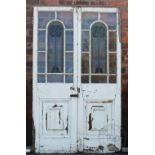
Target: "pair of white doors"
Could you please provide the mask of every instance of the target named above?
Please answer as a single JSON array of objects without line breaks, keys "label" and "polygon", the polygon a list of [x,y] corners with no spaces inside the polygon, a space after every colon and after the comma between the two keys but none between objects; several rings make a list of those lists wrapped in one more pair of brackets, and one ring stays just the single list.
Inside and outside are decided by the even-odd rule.
[{"label": "pair of white doors", "polygon": [[119,37],[118,10],[113,8],[104,8],[48,7],[34,7],[33,51],[33,108],[34,134],[35,152],[46,153],[62,153],[85,152],[100,153],[109,152],[113,152],[121,149],[121,81],[121,55]]}]

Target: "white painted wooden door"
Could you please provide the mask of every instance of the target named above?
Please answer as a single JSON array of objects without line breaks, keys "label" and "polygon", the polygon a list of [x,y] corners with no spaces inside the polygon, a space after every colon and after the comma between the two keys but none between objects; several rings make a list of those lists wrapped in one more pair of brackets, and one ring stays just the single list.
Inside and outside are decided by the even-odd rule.
[{"label": "white painted wooden door", "polygon": [[118,13],[117,9],[89,8],[80,8],[78,15],[78,25],[80,33],[79,34],[79,47],[78,49],[79,57],[78,76],[79,74],[78,82],[78,86],[80,89],[78,104],[78,149],[83,152],[102,153],[113,152],[117,151],[121,149],[121,83],[121,55],[119,39],[119,34]]},{"label": "white painted wooden door", "polygon": [[90,152],[94,153],[113,152],[119,150],[121,146],[120,129],[121,122],[120,111],[121,107],[120,94],[120,49],[118,27],[118,14],[116,9],[90,8],[51,7],[35,7],[34,12],[34,16],[33,69],[33,113],[35,137],[35,151],[38,152],[53,153]]}]

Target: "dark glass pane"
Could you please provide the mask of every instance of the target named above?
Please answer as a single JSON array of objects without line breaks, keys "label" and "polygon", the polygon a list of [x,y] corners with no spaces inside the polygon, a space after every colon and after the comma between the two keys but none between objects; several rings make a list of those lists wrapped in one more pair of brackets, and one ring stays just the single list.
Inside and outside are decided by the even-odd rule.
[{"label": "dark glass pane", "polygon": [[115,74],[116,72],[116,53],[109,53],[109,73]]},{"label": "dark glass pane", "polygon": [[44,51],[45,49],[45,31],[38,31],[38,51]]},{"label": "dark glass pane", "polygon": [[71,75],[66,75],[65,79],[66,77],[65,82],[68,83],[73,83],[73,76]]},{"label": "dark glass pane", "polygon": [[109,76],[109,83],[116,83],[116,76]]},{"label": "dark glass pane", "polygon": [[91,82],[94,83],[106,83],[107,81],[107,76],[91,76]]},{"label": "dark glass pane", "polygon": [[38,73],[45,73],[45,53],[44,52],[40,52],[39,54],[38,52]]},{"label": "dark glass pane", "polygon": [[63,71],[63,66],[64,52],[63,45],[64,37],[63,39],[64,34],[64,30],[63,25],[59,22],[54,22],[50,24],[48,28],[48,62],[47,60],[48,65],[47,69],[48,73],[62,73]]},{"label": "dark glass pane", "polygon": [[101,20],[102,20],[108,25],[109,29],[116,29],[116,13],[101,13]]},{"label": "dark glass pane", "polygon": [[53,12],[39,12],[38,15],[38,28],[46,28],[47,23],[51,20],[55,18],[55,13]]},{"label": "dark glass pane", "polygon": [[97,23],[93,25],[91,31],[91,48],[92,46],[91,51],[92,55],[91,58],[92,62],[91,65],[92,73],[106,73],[107,71],[107,30],[105,26],[101,23]]},{"label": "dark glass pane", "polygon": [[45,83],[45,75],[38,75],[37,78],[38,83]]},{"label": "dark glass pane", "polygon": [[65,57],[66,61],[65,65],[66,69],[66,73],[73,73],[73,53],[66,53],[66,59]]},{"label": "dark glass pane", "polygon": [[86,12],[87,13],[82,13],[82,29],[86,29],[90,28],[90,26],[92,23],[93,22],[98,19],[98,13]]},{"label": "dark glass pane", "polygon": [[47,75],[47,82],[63,82],[64,80],[64,76],[62,75],[57,75],[51,74],[53,75]]},{"label": "dark glass pane", "polygon": [[83,31],[82,34],[82,51],[89,51],[89,31]]},{"label": "dark glass pane", "polygon": [[82,53],[82,73],[89,73],[89,54],[87,53]]},{"label": "dark glass pane", "polygon": [[112,51],[116,51],[116,32],[109,32],[109,50]]},{"label": "dark glass pane", "polygon": [[89,76],[82,76],[81,79],[82,83],[89,83]]},{"label": "dark glass pane", "polygon": [[62,20],[65,25],[65,28],[73,28],[73,13],[71,12],[57,12],[57,18],[61,20]]},{"label": "dark glass pane", "polygon": [[73,31],[66,31],[66,51],[72,51],[73,49]]}]

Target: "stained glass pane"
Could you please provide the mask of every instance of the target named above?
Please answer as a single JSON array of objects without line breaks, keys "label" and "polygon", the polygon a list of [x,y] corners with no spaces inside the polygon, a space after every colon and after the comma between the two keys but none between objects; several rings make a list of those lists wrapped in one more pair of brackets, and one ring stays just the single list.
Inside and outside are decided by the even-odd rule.
[{"label": "stained glass pane", "polygon": [[38,52],[38,73],[45,73],[45,53],[44,52],[40,52],[39,54]]},{"label": "stained glass pane", "polygon": [[110,53],[109,56],[109,73],[115,74],[116,72],[116,53]]},{"label": "stained glass pane", "polygon": [[89,54],[87,53],[82,53],[82,73],[89,73]]},{"label": "stained glass pane", "polygon": [[66,75],[65,79],[66,77],[65,82],[68,83],[73,83],[73,76],[71,75]]},{"label": "stained glass pane", "polygon": [[66,61],[65,65],[66,69],[66,73],[73,73],[73,53],[66,53],[66,59],[65,57]]},{"label": "stained glass pane", "polygon": [[38,75],[37,78],[38,83],[45,83],[45,75]]},{"label": "stained glass pane", "polygon": [[82,29],[87,29],[91,27],[89,26],[93,23],[92,22],[98,19],[98,13],[86,12],[87,13],[82,13]]},{"label": "stained glass pane", "polygon": [[72,51],[73,49],[73,31],[66,31],[66,51]]},{"label": "stained glass pane", "polygon": [[57,75],[51,74],[53,75],[47,75],[47,82],[57,82],[55,83],[59,82],[63,82],[64,80],[64,76],[62,75]]},{"label": "stained glass pane", "polygon": [[116,51],[116,32],[109,32],[109,50],[112,51]]},{"label": "stained glass pane", "polygon": [[46,28],[47,23],[51,20],[55,18],[55,14],[56,13],[52,12],[47,11],[49,12],[42,11],[44,12],[39,12],[38,15],[38,28]]},{"label": "stained glass pane", "polygon": [[116,83],[116,76],[109,76],[109,83]]},{"label": "stained glass pane", "polygon": [[84,83],[89,83],[89,76],[82,76],[81,80],[83,84]]},{"label": "stained glass pane", "polygon": [[53,22],[49,25],[48,30],[48,62],[47,60],[48,65],[47,69],[48,73],[62,73],[63,71],[63,60],[64,54],[63,43],[64,39],[63,37],[64,33],[64,29],[62,24],[61,23],[56,21],[57,22]]},{"label": "stained glass pane", "polygon": [[116,13],[101,13],[101,20],[102,20],[108,25],[109,29],[116,29]]},{"label": "stained glass pane", "polygon": [[65,25],[65,28],[73,28],[73,13],[71,12],[67,12],[63,11],[65,12],[57,12],[57,18],[61,20],[61,22],[62,20]]},{"label": "stained glass pane", "polygon": [[100,23],[96,23],[92,26],[91,33],[91,47],[92,45],[91,52],[91,62],[92,60],[91,64],[91,67],[92,73],[106,73],[107,71],[107,30],[104,24]]},{"label": "stained glass pane", "polygon": [[82,51],[89,51],[89,31],[82,31]]},{"label": "stained glass pane", "polygon": [[94,83],[106,83],[107,81],[107,76],[92,76],[91,78],[91,82]]},{"label": "stained glass pane", "polygon": [[45,49],[45,31],[38,31],[38,51],[44,51]]}]

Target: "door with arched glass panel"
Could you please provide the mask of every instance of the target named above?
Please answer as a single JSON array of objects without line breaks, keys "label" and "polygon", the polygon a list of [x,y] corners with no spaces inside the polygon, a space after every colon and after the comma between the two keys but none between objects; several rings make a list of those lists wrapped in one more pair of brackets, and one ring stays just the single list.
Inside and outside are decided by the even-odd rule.
[{"label": "door with arched glass panel", "polygon": [[118,14],[116,9],[90,8],[82,8],[80,16],[81,20],[80,26],[81,28],[81,47],[79,52],[81,53],[80,62],[81,60],[81,78],[79,81],[79,85],[81,89],[80,99],[79,106],[84,107],[82,112],[79,112],[79,124],[83,119],[83,124],[81,124],[81,128],[78,130],[83,130],[83,135],[79,136],[84,141],[80,142],[83,147],[84,152],[93,152],[98,153],[105,152],[103,153],[110,152],[120,150],[121,146],[121,137],[120,133],[121,127],[121,96],[120,98],[121,93],[120,89],[121,84],[120,79],[121,74],[120,71],[120,50],[118,22]]},{"label": "door with arched glass panel", "polygon": [[75,38],[74,31],[75,27],[74,22],[74,12],[73,8],[61,8],[57,7],[53,8],[36,7],[34,11],[35,18],[34,30],[35,32],[34,37],[36,37],[34,45],[34,58],[33,93],[33,103],[35,130],[35,151],[38,152],[48,153],[52,153],[77,152],[77,125],[76,121],[77,117],[77,98],[73,96],[77,94],[76,88],[77,82],[77,77],[75,76],[77,67],[74,62],[75,58]]},{"label": "door with arched glass panel", "polygon": [[34,12],[34,35],[33,66],[33,116],[35,132],[35,151],[42,153],[65,153],[82,152],[101,153],[114,152],[120,150],[121,146],[120,125],[121,127],[121,103],[120,90],[121,86],[120,77],[120,51],[118,19],[118,13],[117,9],[106,8],[52,7],[35,7]]}]

